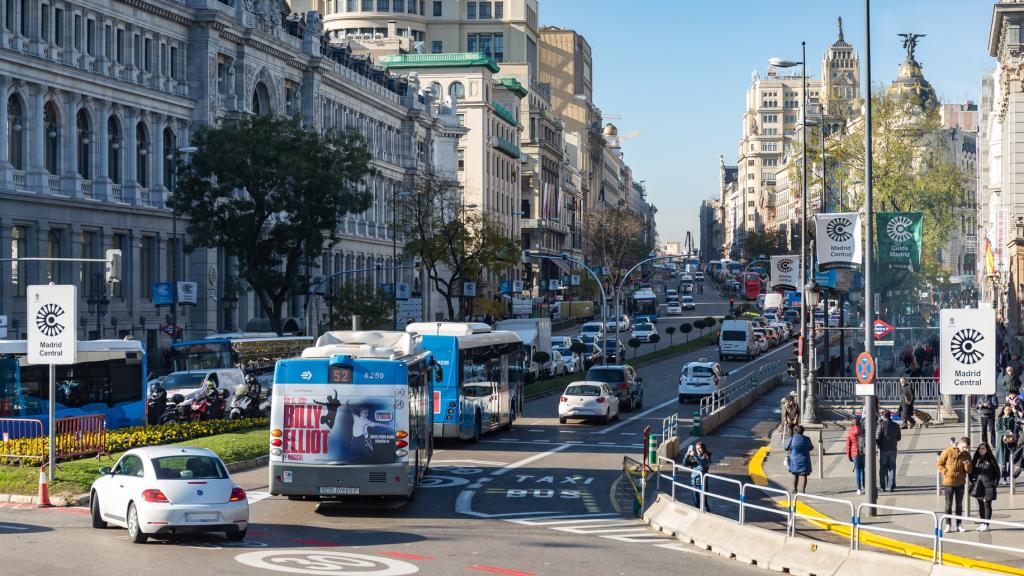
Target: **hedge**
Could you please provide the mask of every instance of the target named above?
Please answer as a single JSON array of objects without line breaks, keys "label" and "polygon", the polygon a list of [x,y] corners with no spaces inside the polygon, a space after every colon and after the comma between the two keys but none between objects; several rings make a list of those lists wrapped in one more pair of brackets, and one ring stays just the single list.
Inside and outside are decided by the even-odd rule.
[{"label": "hedge", "polygon": [[[112,454],[138,447],[171,444],[198,438],[268,426],[268,420],[263,418],[232,420],[211,420],[178,424],[174,423],[154,426],[146,426],[130,427],[107,431],[107,452]],[[42,453],[46,459],[48,441],[46,437],[14,439],[4,442],[0,441],[0,464],[40,464],[38,454]],[[70,440],[70,435],[62,435],[56,439],[58,446]],[[27,456],[36,455],[28,458],[16,457],[22,455]]]}]

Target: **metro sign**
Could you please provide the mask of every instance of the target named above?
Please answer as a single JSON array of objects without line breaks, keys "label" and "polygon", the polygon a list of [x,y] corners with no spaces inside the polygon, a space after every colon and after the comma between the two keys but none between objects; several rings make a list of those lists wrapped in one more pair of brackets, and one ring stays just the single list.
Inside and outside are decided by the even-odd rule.
[{"label": "metro sign", "polygon": [[880,319],[876,319],[873,323],[873,335],[875,339],[881,339],[893,333],[894,329],[891,325]]}]

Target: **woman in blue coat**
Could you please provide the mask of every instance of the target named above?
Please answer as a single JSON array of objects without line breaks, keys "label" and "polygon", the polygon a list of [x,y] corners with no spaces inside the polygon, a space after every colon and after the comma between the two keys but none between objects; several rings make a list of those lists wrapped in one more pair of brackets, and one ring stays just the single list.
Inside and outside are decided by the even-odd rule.
[{"label": "woman in blue coat", "polygon": [[793,476],[793,492],[806,492],[807,477],[812,472],[810,453],[814,448],[810,439],[803,434],[804,428],[800,425],[795,425],[793,429],[793,434],[786,441],[783,448],[787,451],[788,469]]},{"label": "woman in blue coat", "polygon": [[[691,494],[694,507],[700,508],[700,492],[702,488],[703,475],[708,473],[711,465],[711,453],[707,448],[703,441],[698,441],[688,448],[686,456],[684,460],[684,464],[691,469]],[[704,508],[702,511],[706,511],[707,503],[705,499]]]}]

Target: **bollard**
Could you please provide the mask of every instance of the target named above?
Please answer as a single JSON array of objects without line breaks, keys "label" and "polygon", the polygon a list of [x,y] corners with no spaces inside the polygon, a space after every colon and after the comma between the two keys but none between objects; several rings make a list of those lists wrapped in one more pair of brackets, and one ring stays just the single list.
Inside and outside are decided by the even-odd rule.
[{"label": "bollard", "polygon": [[701,415],[699,410],[692,412],[692,425],[691,436],[702,436],[702,432]]},{"label": "bollard", "polygon": [[818,479],[824,479],[823,473],[824,463],[825,447],[823,441],[823,430],[819,428],[818,433],[818,459]]},{"label": "bollard", "polygon": [[656,465],[658,456],[657,455],[661,440],[661,436],[658,434],[650,434],[650,441],[647,447],[648,448],[647,455],[649,465]]}]

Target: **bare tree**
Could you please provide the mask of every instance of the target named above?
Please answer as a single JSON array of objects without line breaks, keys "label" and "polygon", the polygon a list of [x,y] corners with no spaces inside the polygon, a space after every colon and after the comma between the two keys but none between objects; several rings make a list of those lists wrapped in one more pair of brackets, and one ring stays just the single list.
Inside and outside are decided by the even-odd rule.
[{"label": "bare tree", "polygon": [[585,249],[588,259],[600,266],[608,268],[610,282],[616,287],[627,270],[648,255],[644,240],[644,221],[639,215],[627,209],[607,207],[592,211],[584,216],[584,237]]}]

